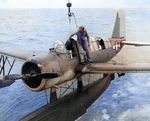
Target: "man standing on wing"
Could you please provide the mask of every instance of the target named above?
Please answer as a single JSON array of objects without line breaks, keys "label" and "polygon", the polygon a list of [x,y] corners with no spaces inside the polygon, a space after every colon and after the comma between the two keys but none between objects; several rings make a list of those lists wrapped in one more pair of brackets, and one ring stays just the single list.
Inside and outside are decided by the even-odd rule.
[{"label": "man standing on wing", "polygon": [[[88,48],[86,44],[86,36],[88,41],[88,46],[90,46],[89,37],[88,33],[87,32],[84,27],[85,26],[80,26],[78,31],[70,35],[69,39],[70,41],[71,37],[74,37],[72,36],[77,35],[77,39],[78,43],[82,46],[83,50],[86,51],[87,58],[90,63],[94,63],[93,62],[91,59]],[[82,61],[81,63],[83,63]]]}]

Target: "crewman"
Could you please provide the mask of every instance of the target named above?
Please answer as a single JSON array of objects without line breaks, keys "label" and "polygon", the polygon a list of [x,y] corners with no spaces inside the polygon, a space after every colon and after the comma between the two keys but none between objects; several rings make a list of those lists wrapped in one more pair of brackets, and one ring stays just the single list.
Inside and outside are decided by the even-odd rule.
[{"label": "crewman", "polygon": [[[90,39],[88,34],[84,26],[80,26],[78,31],[70,35],[69,39],[70,41],[71,37],[74,37],[72,36],[77,35],[77,42],[81,45],[83,49],[86,53],[87,58],[90,63],[94,63],[93,62],[91,59],[88,48],[86,43],[86,39],[88,42],[88,46],[90,46],[90,42],[89,39]],[[84,64],[84,62],[81,62],[81,64]],[[86,38],[87,36],[87,40]]]}]

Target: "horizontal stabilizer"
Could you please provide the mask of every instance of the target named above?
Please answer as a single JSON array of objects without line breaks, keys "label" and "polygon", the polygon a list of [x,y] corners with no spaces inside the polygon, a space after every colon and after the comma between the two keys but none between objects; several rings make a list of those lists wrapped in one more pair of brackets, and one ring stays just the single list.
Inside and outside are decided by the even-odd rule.
[{"label": "horizontal stabilizer", "polygon": [[122,44],[129,45],[142,46],[150,46],[150,43],[137,42],[127,41],[122,41]]}]

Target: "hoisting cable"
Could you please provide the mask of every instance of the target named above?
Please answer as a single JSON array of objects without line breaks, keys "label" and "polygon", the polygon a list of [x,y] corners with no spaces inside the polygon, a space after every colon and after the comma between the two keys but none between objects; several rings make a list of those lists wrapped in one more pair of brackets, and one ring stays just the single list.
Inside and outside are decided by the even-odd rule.
[{"label": "hoisting cable", "polygon": [[69,21],[70,33],[71,35],[71,17],[68,16]]},{"label": "hoisting cable", "polygon": [[68,8],[68,16],[70,28],[70,34],[71,32],[71,18],[73,15],[74,19],[77,29],[78,31],[78,27],[75,15],[72,11],[71,13],[70,7],[71,9],[72,3],[70,3],[70,0],[68,0],[68,3],[66,4]]},{"label": "hoisting cable", "polygon": [[75,15],[72,11],[72,14],[74,18],[77,29],[78,31],[78,27]]}]

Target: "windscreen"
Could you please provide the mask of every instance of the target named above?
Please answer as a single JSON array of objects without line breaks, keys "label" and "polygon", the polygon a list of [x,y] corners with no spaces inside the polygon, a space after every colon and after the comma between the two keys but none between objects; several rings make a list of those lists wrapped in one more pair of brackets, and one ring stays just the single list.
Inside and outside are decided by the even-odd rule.
[{"label": "windscreen", "polygon": [[54,52],[55,51],[61,53],[66,53],[66,48],[63,41],[56,41],[53,45],[52,47]]}]

